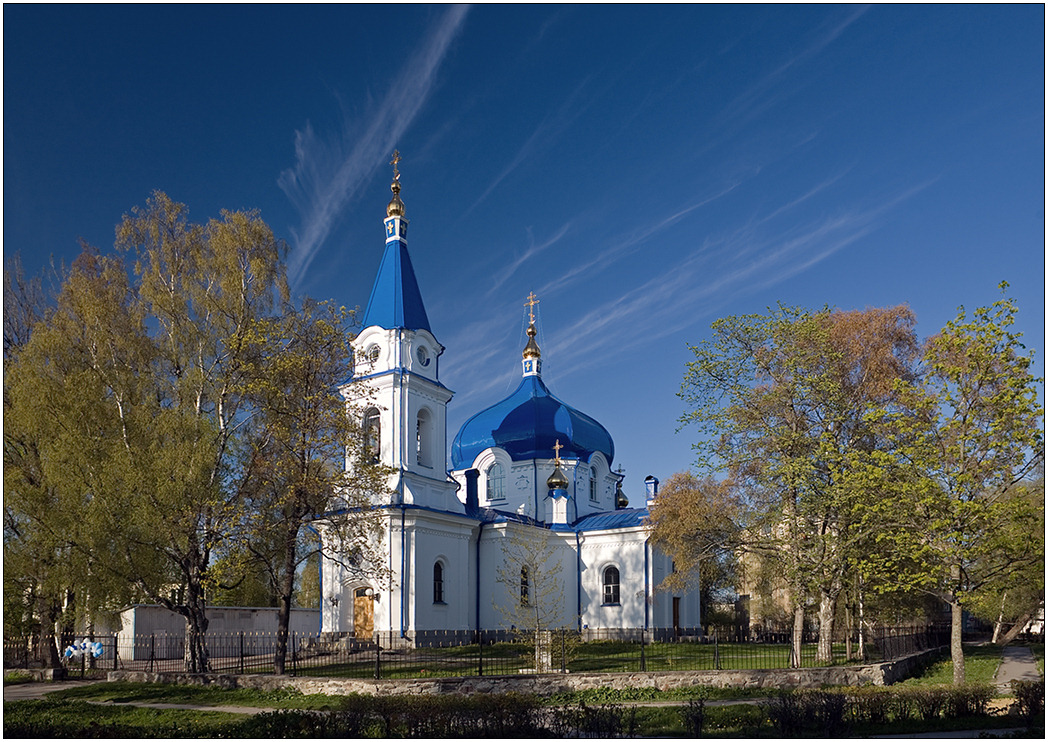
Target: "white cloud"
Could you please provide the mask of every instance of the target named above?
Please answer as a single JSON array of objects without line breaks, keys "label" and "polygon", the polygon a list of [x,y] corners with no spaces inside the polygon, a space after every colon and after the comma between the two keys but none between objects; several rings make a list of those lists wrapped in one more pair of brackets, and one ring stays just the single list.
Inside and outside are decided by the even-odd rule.
[{"label": "white cloud", "polygon": [[362,132],[343,131],[343,142],[324,141],[308,123],[302,131],[296,132],[296,166],[281,173],[278,183],[301,213],[302,229],[293,231],[293,246],[288,265],[289,280],[294,286],[298,283],[328,236],[339,215],[379,168],[385,164],[397,143],[420,110],[436,85],[437,73],[453,40],[461,28],[468,11],[467,6],[451,6],[415,53],[404,65]]}]

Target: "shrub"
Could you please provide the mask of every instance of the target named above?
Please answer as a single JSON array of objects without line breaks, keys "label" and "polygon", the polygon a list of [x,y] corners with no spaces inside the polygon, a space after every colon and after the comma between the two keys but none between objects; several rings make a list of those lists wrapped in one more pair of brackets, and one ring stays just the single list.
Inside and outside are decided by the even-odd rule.
[{"label": "shrub", "polygon": [[985,715],[990,701],[993,699],[995,692],[992,686],[985,684],[973,683],[950,687],[947,691],[946,712],[948,717],[957,718],[963,717]]},{"label": "shrub", "polygon": [[1036,681],[1012,681],[1013,692],[1016,700],[1016,707],[1019,718],[1029,726],[1044,727],[1045,720],[1044,716],[1045,710],[1045,681],[1043,679]]},{"label": "shrub", "polygon": [[929,721],[940,717],[947,701],[947,692],[944,688],[932,687],[915,687],[906,691],[912,698],[913,706],[922,720]]},{"label": "shrub", "polygon": [[816,723],[822,735],[829,738],[846,736],[848,725],[847,721],[848,701],[846,696],[841,692],[819,690],[803,692],[803,705],[807,712],[806,715]]},{"label": "shrub", "polygon": [[759,704],[766,713],[772,724],[781,737],[797,736],[805,721],[806,710],[799,694],[792,691],[781,691]]},{"label": "shrub", "polygon": [[894,708],[895,695],[886,689],[871,687],[852,688],[847,691],[850,703],[851,720],[856,723],[882,724],[887,722],[890,715]]},{"label": "shrub", "polygon": [[704,690],[700,690],[687,700],[686,704],[680,708],[679,712],[686,731],[693,737],[701,737],[706,717],[706,709],[705,709],[707,694]]}]

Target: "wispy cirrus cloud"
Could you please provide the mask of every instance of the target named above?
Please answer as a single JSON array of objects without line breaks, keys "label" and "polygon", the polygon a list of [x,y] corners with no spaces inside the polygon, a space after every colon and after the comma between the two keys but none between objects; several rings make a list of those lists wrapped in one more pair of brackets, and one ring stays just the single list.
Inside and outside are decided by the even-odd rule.
[{"label": "wispy cirrus cloud", "polygon": [[437,73],[468,12],[468,6],[451,6],[401,69],[386,95],[379,103],[362,132],[343,131],[340,140],[324,140],[309,123],[295,135],[296,166],[281,173],[277,183],[300,212],[302,222],[300,229],[292,231],[294,247],[289,260],[288,273],[292,285],[298,284],[346,206],[385,162],[401,137],[425,103],[436,84]]},{"label": "wispy cirrus cloud", "polygon": [[467,216],[487,198],[490,194],[505,178],[543,146],[567,129],[574,120],[580,116],[585,107],[577,103],[578,98],[588,83],[588,79],[584,79],[565,100],[557,110],[546,115],[519,149],[513,158],[493,180],[471,206],[463,213],[463,217]]}]

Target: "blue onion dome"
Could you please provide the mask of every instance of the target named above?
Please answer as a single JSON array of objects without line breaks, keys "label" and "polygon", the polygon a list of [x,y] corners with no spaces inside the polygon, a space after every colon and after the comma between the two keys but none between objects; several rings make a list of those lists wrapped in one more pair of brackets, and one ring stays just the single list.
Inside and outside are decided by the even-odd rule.
[{"label": "blue onion dome", "polygon": [[461,428],[454,440],[451,451],[452,468],[458,470],[471,466],[476,457],[485,450],[494,446],[505,450],[513,461],[547,459],[558,439],[562,445],[562,456],[587,461],[594,452],[600,451],[611,465],[614,454],[614,444],[608,431],[596,420],[564,403],[552,394],[542,381],[541,376],[529,362],[538,359],[539,350],[534,338],[533,328],[529,328],[528,343],[524,353],[525,372],[519,386],[509,397],[471,417]]}]

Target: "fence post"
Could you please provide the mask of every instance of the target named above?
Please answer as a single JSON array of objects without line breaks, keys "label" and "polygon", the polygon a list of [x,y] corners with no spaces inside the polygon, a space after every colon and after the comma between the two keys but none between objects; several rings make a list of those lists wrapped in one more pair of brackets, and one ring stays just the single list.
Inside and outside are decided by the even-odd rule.
[{"label": "fence post", "polygon": [[113,637],[113,659],[112,668],[115,672],[118,668],[118,635],[114,634]]},{"label": "fence post", "polygon": [[477,634],[478,648],[478,676],[483,676],[483,635],[478,628]]},{"label": "fence post", "polygon": [[239,652],[238,661],[239,673],[242,674],[244,673],[244,638],[243,631],[239,631]]},{"label": "fence post", "polygon": [[646,659],[645,646],[646,640],[644,631],[642,628],[641,633],[641,639],[640,646],[641,650],[640,663],[640,671],[642,672],[646,671]]},{"label": "fence post", "polygon": [[719,652],[719,646],[718,637],[716,633],[714,635],[714,651],[715,669],[719,670],[722,669],[721,666]]},{"label": "fence post", "polygon": [[292,633],[291,638],[292,652],[291,673],[292,677],[296,675],[297,663],[297,643],[296,645],[297,635]]},{"label": "fence post", "polygon": [[381,647],[380,642],[376,634],[376,649],[375,656],[374,679],[379,680],[380,678],[380,657]]},{"label": "fence post", "polygon": [[561,669],[562,673],[566,673],[566,635],[567,629],[562,628],[561,631],[562,646],[561,647]]},{"label": "fence post", "polygon": [[154,672],[155,648],[155,633],[151,635],[151,644],[149,662],[149,672]]}]

